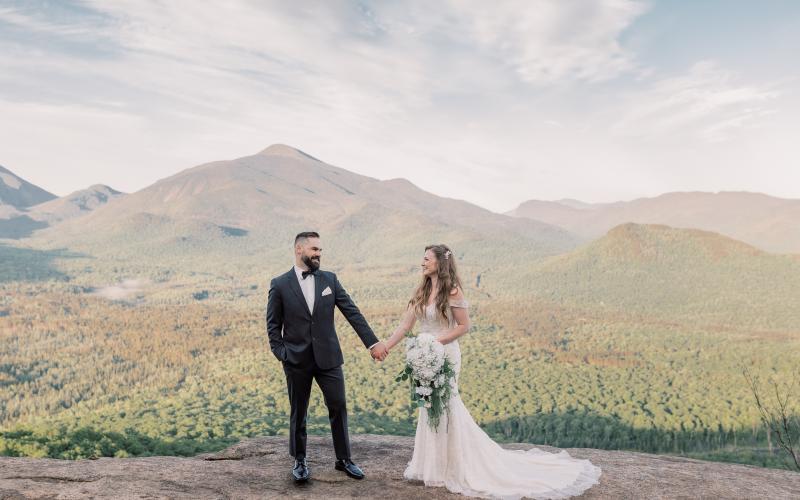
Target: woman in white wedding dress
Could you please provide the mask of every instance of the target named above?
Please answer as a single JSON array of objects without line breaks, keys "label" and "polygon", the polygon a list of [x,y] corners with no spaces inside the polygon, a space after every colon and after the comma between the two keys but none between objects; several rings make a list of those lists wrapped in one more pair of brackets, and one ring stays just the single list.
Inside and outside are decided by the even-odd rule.
[{"label": "woman in white wedding dress", "polygon": [[406,333],[419,321],[420,327],[419,333],[431,333],[445,346],[445,355],[453,365],[456,376],[448,409],[435,431],[430,428],[426,408],[420,408],[413,455],[404,473],[404,478],[424,481],[426,486],[444,486],[449,490],[463,495],[490,498],[517,499],[523,497],[542,499],[566,498],[581,494],[599,481],[602,470],[587,460],[573,458],[564,450],[558,453],[551,453],[535,448],[525,451],[504,449],[492,440],[474,421],[459,396],[457,384],[461,366],[461,354],[457,339],[469,330],[468,304],[464,297],[453,254],[446,245],[433,245],[426,247],[422,265],[423,278],[408,306],[401,323],[386,342],[390,350],[400,342]]}]

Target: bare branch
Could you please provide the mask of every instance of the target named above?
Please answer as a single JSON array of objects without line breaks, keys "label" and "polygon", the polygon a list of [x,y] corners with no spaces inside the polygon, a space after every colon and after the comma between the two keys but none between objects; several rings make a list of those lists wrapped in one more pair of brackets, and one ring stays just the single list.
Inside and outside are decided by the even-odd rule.
[{"label": "bare branch", "polygon": [[[750,374],[746,366],[742,366],[742,372],[752,391],[760,417],[770,433],[775,435],[779,448],[787,452],[792,459],[796,468],[800,472],[800,450],[795,450],[795,432],[800,437],[800,416],[792,416],[789,402],[790,396],[794,388],[796,380],[795,379],[783,397],[782,397],[778,382],[770,378],[770,382],[775,393],[776,409],[771,408],[764,404],[759,391],[757,377]],[[797,429],[793,429],[792,423],[793,419],[798,422]]]}]

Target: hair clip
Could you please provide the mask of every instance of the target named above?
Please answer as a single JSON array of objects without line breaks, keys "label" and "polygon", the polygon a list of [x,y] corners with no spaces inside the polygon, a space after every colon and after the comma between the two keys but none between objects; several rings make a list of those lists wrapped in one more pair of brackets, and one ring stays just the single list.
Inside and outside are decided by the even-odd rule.
[{"label": "hair clip", "polygon": [[446,260],[449,259],[450,255],[451,255],[451,251],[449,250],[447,250],[444,255],[444,257]]}]

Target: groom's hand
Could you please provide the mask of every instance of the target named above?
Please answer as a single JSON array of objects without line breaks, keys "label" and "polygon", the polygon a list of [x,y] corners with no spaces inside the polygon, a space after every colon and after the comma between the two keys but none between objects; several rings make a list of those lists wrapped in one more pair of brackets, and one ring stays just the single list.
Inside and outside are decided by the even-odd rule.
[{"label": "groom's hand", "polygon": [[389,352],[384,342],[381,341],[372,347],[370,351],[372,358],[377,360],[382,361],[387,357]]}]

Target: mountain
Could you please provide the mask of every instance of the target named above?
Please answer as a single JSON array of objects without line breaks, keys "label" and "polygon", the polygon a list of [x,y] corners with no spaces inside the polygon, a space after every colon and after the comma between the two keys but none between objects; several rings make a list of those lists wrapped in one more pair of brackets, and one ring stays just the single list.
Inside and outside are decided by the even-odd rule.
[{"label": "mountain", "polygon": [[610,308],[626,313],[691,318],[722,323],[741,321],[760,327],[793,328],[800,323],[800,311],[796,306],[796,291],[800,289],[800,256],[770,254],[745,243],[708,231],[626,223],[613,228],[604,236],[565,254],[546,259],[526,270],[532,293],[553,301],[606,309]]},{"label": "mountain", "polygon": [[9,205],[17,209],[23,209],[44,202],[57,198],[54,194],[48,192],[41,188],[32,184],[17,176],[12,172],[0,165],[0,205]]},{"label": "mountain", "polygon": [[0,238],[19,239],[31,236],[33,232],[71,218],[79,217],[124,194],[107,186],[98,184],[59,198],[17,177],[0,166],[0,194],[4,188],[9,192],[7,199],[18,204],[0,204]]},{"label": "mountain", "polygon": [[415,267],[425,244],[446,241],[460,258],[466,255],[476,266],[511,265],[515,261],[557,254],[575,248],[583,240],[558,227],[536,221],[497,214],[463,201],[440,197],[422,190],[405,179],[379,180],[333,166],[287,145],[273,145],[254,155],[231,160],[213,162],[186,169],[137,192],[119,198],[76,220],[67,220],[36,235],[42,245],[71,248],[95,256],[111,255],[185,267],[225,262],[243,272],[251,272],[254,263],[261,267],[270,262],[284,262],[296,232],[317,229],[323,236],[328,264],[389,268]]},{"label": "mountain", "polygon": [[580,209],[589,209],[594,206],[590,203],[582,202],[583,201],[572,199],[568,199],[564,199],[556,200],[555,203],[573,208]]},{"label": "mountain", "polygon": [[205,220],[220,225],[254,230],[266,223],[283,223],[287,219],[335,227],[370,206],[379,206],[389,210],[418,214],[443,223],[468,225],[481,229],[501,228],[527,237],[547,239],[559,246],[575,241],[568,232],[536,221],[522,223],[506,216],[499,215],[463,201],[442,198],[426,192],[403,179],[383,181],[353,173],[325,163],[305,153],[285,145],[274,145],[255,155],[228,161],[213,162],[188,169],[160,181],[93,215],[91,220],[100,224],[142,213],[148,213],[175,219]]},{"label": "mountain", "polygon": [[626,202],[587,204],[573,200],[547,201],[532,200],[523,203],[507,214],[517,217],[531,218],[564,228],[587,239],[599,237],[616,225],[628,222],[644,224],[664,224],[674,227],[695,228],[716,232],[748,243],[768,251],[778,253],[800,253],[800,200],[778,198],[759,193],[741,192],[672,192],[653,198],[642,198]]},{"label": "mountain", "polygon": [[0,165],[0,239],[4,238],[17,239],[29,236],[33,231],[46,227],[47,223],[34,219],[26,213],[28,208],[39,203],[45,202],[56,198],[56,196],[36,186],[17,176],[13,172]]},{"label": "mountain", "polygon": [[95,184],[86,189],[77,191],[63,197],[54,199],[34,206],[29,211],[35,219],[47,222],[51,224],[64,220],[85,215],[111,201],[124,196],[124,194],[105,185]]}]

